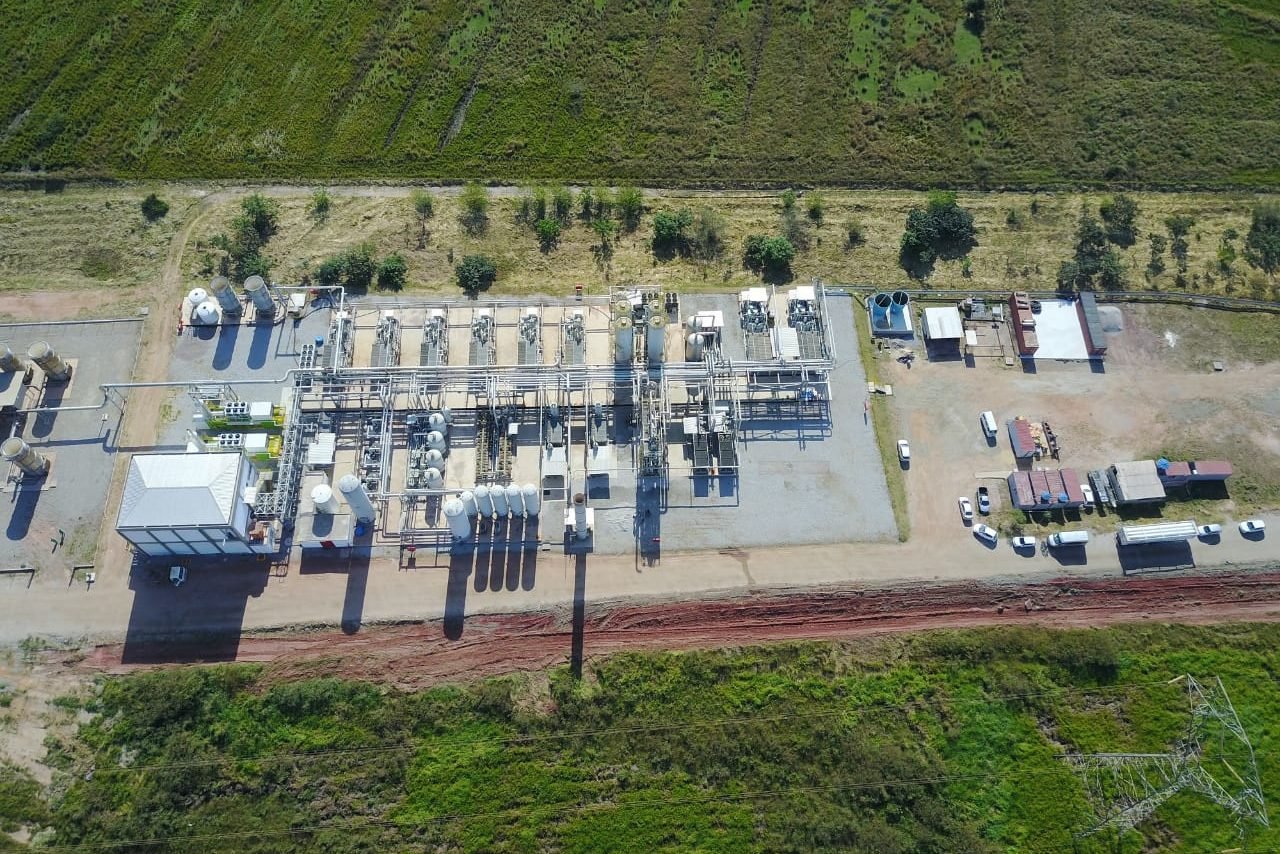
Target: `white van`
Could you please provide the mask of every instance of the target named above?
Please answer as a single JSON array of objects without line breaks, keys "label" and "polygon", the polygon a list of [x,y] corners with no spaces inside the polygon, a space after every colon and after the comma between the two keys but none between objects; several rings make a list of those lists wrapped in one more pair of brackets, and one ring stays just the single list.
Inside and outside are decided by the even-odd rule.
[{"label": "white van", "polygon": [[993,412],[989,411],[983,411],[980,416],[980,423],[986,437],[990,439],[995,437],[997,433],[997,424]]},{"label": "white van", "polygon": [[1089,542],[1089,533],[1086,531],[1063,531],[1063,532],[1051,534],[1048,538],[1048,545],[1052,547],[1057,547],[1078,545],[1083,546]]}]

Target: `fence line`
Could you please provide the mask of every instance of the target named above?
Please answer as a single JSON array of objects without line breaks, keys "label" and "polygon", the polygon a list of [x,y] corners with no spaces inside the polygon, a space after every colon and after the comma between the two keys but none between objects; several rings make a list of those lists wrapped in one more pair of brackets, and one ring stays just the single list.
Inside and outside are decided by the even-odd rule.
[{"label": "fence line", "polygon": [[[1167,291],[1092,291],[1098,303],[1119,302],[1150,302],[1174,304],[1239,311],[1262,311],[1280,313],[1280,302],[1227,296]],[[866,294],[901,291],[916,299],[935,299],[956,300],[968,297],[1006,297],[1015,289],[980,289],[934,290],[899,288],[881,288],[866,284],[829,283],[828,288],[834,290],[842,289],[851,293]],[[1052,291],[1027,290],[1028,297],[1040,299],[1052,299],[1065,298],[1073,295]]]}]

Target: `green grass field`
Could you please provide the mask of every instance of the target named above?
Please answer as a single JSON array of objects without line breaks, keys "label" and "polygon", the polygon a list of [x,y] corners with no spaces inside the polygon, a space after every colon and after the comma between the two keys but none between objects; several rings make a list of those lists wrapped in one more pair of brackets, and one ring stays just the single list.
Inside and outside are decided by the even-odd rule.
[{"label": "green grass field", "polygon": [[[74,741],[53,747],[53,763],[62,769],[49,807],[31,800],[30,787],[14,786],[9,814],[53,823],[55,845],[202,836],[198,843],[173,840],[154,849],[261,852],[295,850],[673,851],[1060,852],[1219,851],[1242,843],[1228,812],[1199,796],[1178,793],[1135,833],[1072,840],[1090,822],[1083,787],[1057,756],[1066,751],[1164,751],[1183,733],[1188,719],[1185,692],[1165,681],[1186,672],[1223,679],[1260,759],[1264,792],[1274,798],[1280,779],[1273,757],[1280,737],[1280,699],[1274,687],[1280,626],[1145,627],[1057,633],[1029,628],[941,633],[836,644],[801,644],[712,652],[624,654],[593,662],[581,681],[560,670],[408,693],[376,685],[324,679],[283,683],[256,665],[174,669],[107,681],[85,705],[95,715]],[[1254,826],[1245,850],[1271,850],[1279,832]]]},{"label": "green grass field", "polygon": [[14,0],[0,24],[0,56],[7,58],[0,86],[0,169],[172,178],[198,176],[485,178],[495,180],[615,178],[666,184],[769,181],[908,185],[1124,182],[1151,186],[1206,185],[1274,186],[1280,179],[1280,9],[1274,0],[1141,0],[1123,5],[1092,0],[988,2],[982,26],[966,23],[962,0],[875,0],[869,4],[804,0],[571,0],[480,0],[240,3],[182,0],[151,3]]}]

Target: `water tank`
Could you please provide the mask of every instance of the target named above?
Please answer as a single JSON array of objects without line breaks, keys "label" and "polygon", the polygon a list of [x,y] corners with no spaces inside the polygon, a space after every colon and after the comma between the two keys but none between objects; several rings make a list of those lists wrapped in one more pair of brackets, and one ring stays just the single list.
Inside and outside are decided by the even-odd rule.
[{"label": "water tank", "polygon": [[245,280],[244,289],[253,302],[258,312],[262,314],[274,314],[276,307],[271,291],[262,276],[254,275]]},{"label": "water tank", "polygon": [[216,300],[224,313],[231,314],[239,314],[242,310],[242,306],[229,280],[225,277],[220,276],[215,278],[210,282],[209,291]]},{"label": "water tank", "polygon": [[477,515],[478,509],[474,493],[471,491],[463,491],[459,496],[465,511],[468,516],[473,516]]},{"label": "water tank", "polygon": [[647,325],[647,357],[649,362],[659,363],[663,361],[663,357],[665,342],[665,331],[667,323],[667,318],[665,314],[658,312],[650,316]]},{"label": "water tank", "polygon": [[701,361],[703,357],[704,337],[700,334],[695,332],[687,336],[685,352],[687,361]]},{"label": "water tank", "polygon": [[634,327],[632,319],[628,316],[623,316],[613,320],[613,329],[615,341],[615,361],[619,363],[630,363],[634,356]]},{"label": "water tank", "polygon": [[25,361],[13,353],[8,344],[0,344],[0,371],[11,372],[23,371],[26,367]]},{"label": "water tank", "polygon": [[486,517],[492,516],[494,512],[494,508],[491,496],[491,491],[489,487],[484,485],[478,485],[474,491],[474,496],[479,514]]},{"label": "water tank", "polygon": [[442,472],[439,468],[433,467],[429,467],[424,470],[423,476],[426,487],[432,489],[438,489],[443,487],[444,480]]},{"label": "water tank", "polygon": [[889,294],[883,293],[878,293],[874,295],[872,302],[872,323],[875,328],[886,328],[890,325],[888,317],[890,307],[892,300]]},{"label": "water tank", "polygon": [[490,498],[493,504],[495,514],[500,517],[508,516],[509,510],[506,491],[501,485],[495,485],[490,488]]},{"label": "water tank", "polygon": [[204,288],[196,287],[189,292],[186,298],[188,317],[193,310],[194,312],[195,307],[209,298],[208,292]]},{"label": "water tank", "polygon": [[40,367],[48,379],[56,381],[62,381],[70,378],[71,368],[46,341],[39,341],[29,346],[28,357]]},{"label": "water tank", "polygon": [[428,417],[427,423],[430,430],[438,432],[442,434],[447,434],[448,430],[448,422],[445,416],[442,412],[433,412]]},{"label": "water tank", "polygon": [[891,311],[894,318],[901,318],[909,305],[910,297],[906,292],[900,290],[893,292],[892,299]]},{"label": "water tank", "polygon": [[191,319],[192,323],[199,325],[217,325],[220,321],[220,316],[217,302],[213,300],[206,300],[194,308]]},{"label": "water tank", "polygon": [[522,496],[526,515],[530,517],[539,515],[541,494],[535,484],[525,484],[522,490]]},{"label": "water tank", "polygon": [[426,452],[423,458],[423,465],[440,469],[444,469],[444,458],[441,451],[434,448],[430,448]]},{"label": "water tank", "polygon": [[24,474],[37,477],[42,476],[48,471],[49,465],[48,460],[29,446],[24,440],[19,437],[13,436],[0,443],[0,456],[20,469]]},{"label": "water tank", "polygon": [[511,484],[506,487],[505,492],[506,499],[512,516],[523,516],[525,513],[522,490],[517,484]]},{"label": "water tank", "polygon": [[448,498],[443,505],[443,513],[451,533],[455,539],[460,540],[468,538],[471,533],[470,521],[466,512],[464,504],[459,498]]},{"label": "water tank", "polygon": [[589,534],[586,498],[584,494],[579,493],[574,495],[573,499],[574,521],[574,531],[576,539],[586,539]]},{"label": "water tank", "polygon": [[357,476],[353,474],[346,474],[338,482],[339,491],[352,511],[357,521],[362,522],[372,522],[375,517],[374,506]]},{"label": "water tank", "polygon": [[311,490],[311,498],[314,504],[316,514],[335,514],[339,512],[340,506],[338,499],[331,486],[324,484],[319,484]]},{"label": "water tank", "polygon": [[426,443],[428,448],[443,451],[446,446],[444,434],[439,431],[433,430],[426,434]]}]

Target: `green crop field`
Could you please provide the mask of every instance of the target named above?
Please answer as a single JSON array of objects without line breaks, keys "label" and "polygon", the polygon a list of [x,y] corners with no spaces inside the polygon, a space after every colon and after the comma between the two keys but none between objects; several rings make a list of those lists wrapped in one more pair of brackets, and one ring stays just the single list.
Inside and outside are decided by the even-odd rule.
[{"label": "green crop field", "polygon": [[874,0],[864,3],[805,0],[586,0],[283,2],[11,0],[0,23],[0,169],[162,178],[226,176],[631,180],[650,183],[857,182],[893,185],[1124,182],[1148,186],[1280,184],[1280,7],[1275,0],[1024,0],[986,0],[980,17],[967,17],[962,0]]},{"label": "green crop field", "polygon": [[1027,628],[941,633],[836,644],[799,644],[714,652],[624,654],[594,661],[580,680],[561,670],[411,692],[330,678],[284,682],[257,665],[174,669],[106,681],[81,701],[92,716],[76,736],[51,746],[55,775],[48,804],[34,797],[30,784],[14,783],[8,793],[8,820],[56,828],[39,836],[47,844],[92,844],[167,839],[149,850],[255,851],[628,851],[1105,852],[1271,850],[1280,834],[1251,823],[1243,840],[1226,810],[1199,795],[1179,792],[1136,831],[1117,839],[1105,834],[1072,841],[1090,822],[1084,787],[1059,757],[1065,752],[1163,752],[1186,733],[1189,706],[1183,686],[1166,681],[1183,673],[1222,678],[1256,750],[1266,796],[1280,791],[1280,698],[1275,689],[1280,626],[1140,627],[1063,633]]}]

